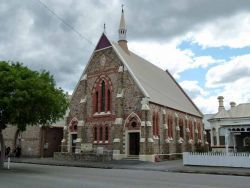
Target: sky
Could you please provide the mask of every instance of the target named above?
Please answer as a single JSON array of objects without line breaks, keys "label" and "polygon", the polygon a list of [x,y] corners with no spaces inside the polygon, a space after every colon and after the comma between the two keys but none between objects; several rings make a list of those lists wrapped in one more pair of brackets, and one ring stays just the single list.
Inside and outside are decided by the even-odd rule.
[{"label": "sky", "polygon": [[121,13],[121,7],[123,3],[127,28],[127,37],[129,49],[156,65],[164,70],[168,69],[173,76],[203,113],[216,113],[218,108],[217,97],[221,95],[225,97],[224,102],[226,109],[230,108],[229,102],[233,101],[237,104],[244,103],[250,103],[250,0],[140,0],[19,0],[0,0],[0,60],[20,62],[34,70],[47,70],[54,75],[57,86],[68,92],[72,93],[103,31],[103,26],[105,22],[107,36],[112,41],[118,41],[118,30]]}]

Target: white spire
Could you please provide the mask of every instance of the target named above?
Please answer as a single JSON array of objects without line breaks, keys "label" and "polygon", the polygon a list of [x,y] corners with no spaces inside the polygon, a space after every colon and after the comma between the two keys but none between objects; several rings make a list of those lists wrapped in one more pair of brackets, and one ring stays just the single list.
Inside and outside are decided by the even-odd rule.
[{"label": "white spire", "polygon": [[120,21],[120,24],[118,32],[119,34],[119,38],[118,43],[123,50],[128,54],[129,54],[128,45],[127,47],[126,33],[127,31],[125,22],[124,13],[123,6],[125,5],[122,5],[122,13]]},{"label": "white spire", "polygon": [[122,5],[122,13],[121,17],[119,31],[118,29],[119,35],[119,41],[122,40],[126,40],[126,33],[127,31],[125,22],[124,13],[123,6],[125,5]]}]

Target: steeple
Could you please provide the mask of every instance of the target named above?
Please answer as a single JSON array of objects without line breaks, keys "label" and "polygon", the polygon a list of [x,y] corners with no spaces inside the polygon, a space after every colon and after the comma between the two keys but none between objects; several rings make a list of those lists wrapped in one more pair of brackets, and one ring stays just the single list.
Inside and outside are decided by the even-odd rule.
[{"label": "steeple", "polygon": [[118,43],[125,52],[129,54],[128,45],[127,47],[126,33],[127,31],[125,22],[124,13],[123,6],[125,5],[122,5],[122,12],[120,22],[119,31],[118,29],[119,37]]}]

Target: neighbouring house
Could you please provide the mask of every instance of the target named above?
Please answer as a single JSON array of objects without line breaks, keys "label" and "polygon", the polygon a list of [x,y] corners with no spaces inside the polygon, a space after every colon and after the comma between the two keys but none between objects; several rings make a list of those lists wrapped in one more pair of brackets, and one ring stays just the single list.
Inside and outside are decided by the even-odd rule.
[{"label": "neighbouring house", "polygon": [[224,96],[219,96],[218,99],[219,103],[218,112],[211,117],[208,121],[210,122],[211,132],[211,146],[213,151],[223,151],[228,152],[226,151],[243,152],[250,152],[250,103],[245,103],[237,105],[235,102],[230,102],[230,109],[226,110],[223,103]]},{"label": "neighbouring house", "polygon": [[70,106],[70,110],[66,121],[62,143],[62,152],[71,154],[74,153],[79,153],[100,148],[113,152],[113,158],[117,160],[131,156],[137,156],[139,160],[150,161],[154,161],[156,155],[163,155],[178,153],[185,151],[194,151],[196,146],[204,144],[204,130],[202,122],[202,114],[196,106],[168,71],[165,71],[161,69],[129,50],[126,37],[127,30],[125,24],[124,11],[122,10],[119,29],[118,28],[119,38],[118,43],[110,41],[104,32],[101,36],[90,59],[84,70],[82,75],[79,80],[72,95]]}]

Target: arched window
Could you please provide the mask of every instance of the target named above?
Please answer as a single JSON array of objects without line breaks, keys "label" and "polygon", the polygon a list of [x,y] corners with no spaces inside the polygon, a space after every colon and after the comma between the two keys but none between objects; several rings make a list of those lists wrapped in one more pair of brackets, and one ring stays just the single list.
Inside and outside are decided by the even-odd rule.
[{"label": "arched window", "polygon": [[184,136],[184,130],[183,121],[181,118],[179,121],[180,133],[180,137],[183,138]]},{"label": "arched window", "polygon": [[155,123],[155,113],[154,111],[152,119],[153,123],[153,135],[156,135],[155,130],[156,132]]},{"label": "arched window", "polygon": [[98,99],[99,99],[98,95],[98,91],[96,91],[95,100],[95,112],[98,112],[99,111],[98,104]]},{"label": "arched window", "polygon": [[172,117],[170,116],[168,116],[168,137],[173,137],[173,124]]},{"label": "arched window", "polygon": [[103,129],[104,128],[100,127],[99,134],[99,141],[102,141],[103,139]]},{"label": "arched window", "polygon": [[193,128],[192,121],[189,121],[189,125],[190,135],[190,139],[193,139]]},{"label": "arched window", "polygon": [[110,111],[111,107],[111,94],[109,89],[108,92],[108,97],[107,110]]},{"label": "arched window", "polygon": [[156,123],[156,128],[155,126],[156,130],[155,132],[157,136],[159,136],[159,116],[157,112],[155,120],[156,121],[155,125]]},{"label": "arched window", "polygon": [[158,113],[155,113],[154,111],[153,116],[153,121],[152,119],[153,123],[153,135],[155,136],[159,136],[159,118]]},{"label": "arched window", "polygon": [[97,127],[94,127],[94,141],[97,141]]},{"label": "arched window", "polygon": [[111,80],[107,77],[103,75],[101,75],[96,81],[92,90],[92,100],[93,110],[93,114],[103,112],[111,112],[112,108],[112,89]]},{"label": "arched window", "polygon": [[104,112],[105,112],[105,82],[103,79],[102,83],[101,92],[102,93],[101,98],[101,111]]},{"label": "arched window", "polygon": [[201,127],[200,123],[197,124],[198,134],[198,139],[202,140],[201,139],[201,136],[202,138],[201,133]]},{"label": "arched window", "polygon": [[108,141],[109,139],[109,127],[107,125],[105,128],[105,141]]}]

